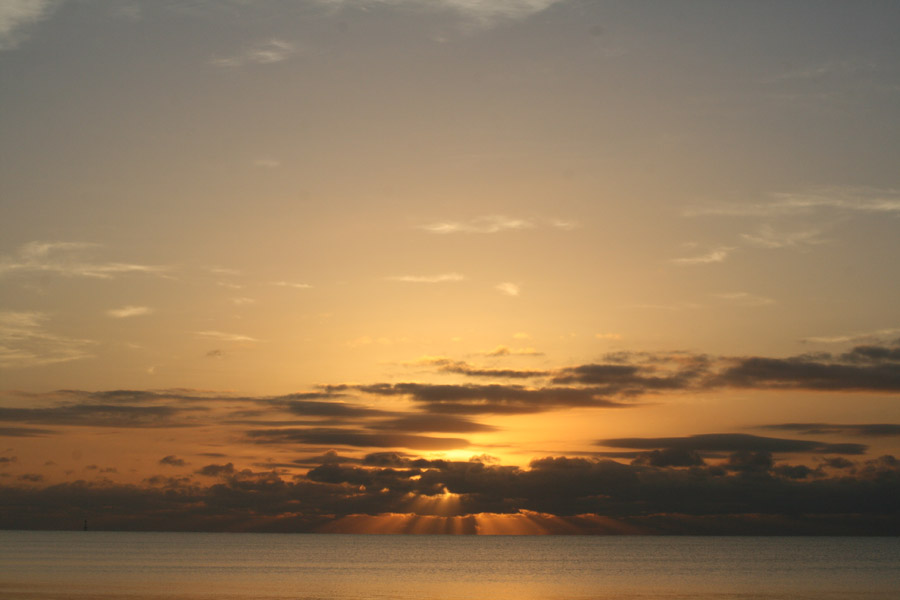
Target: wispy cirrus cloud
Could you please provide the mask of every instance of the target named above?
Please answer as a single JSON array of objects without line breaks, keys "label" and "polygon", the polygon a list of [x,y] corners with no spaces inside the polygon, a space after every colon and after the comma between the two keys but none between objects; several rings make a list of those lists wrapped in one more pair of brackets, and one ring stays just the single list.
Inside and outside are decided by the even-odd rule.
[{"label": "wispy cirrus cloud", "polygon": [[417,228],[436,234],[452,234],[457,233],[480,234],[489,234],[502,232],[540,228],[551,228],[569,231],[579,228],[580,224],[576,221],[570,219],[552,218],[523,218],[497,214],[479,216],[466,220],[445,220],[432,222],[417,226]]},{"label": "wispy cirrus cloud", "polygon": [[495,286],[495,289],[504,294],[510,296],[519,296],[521,291],[520,285],[510,282],[501,282]]},{"label": "wispy cirrus cloud", "polygon": [[47,314],[35,311],[0,311],[0,368],[22,368],[40,366],[88,358],[92,356],[88,349],[96,342],[89,340],[72,338],[52,333],[45,328],[45,323],[49,318]]},{"label": "wispy cirrus cloud", "polygon": [[260,341],[255,338],[246,335],[224,332],[213,330],[209,330],[207,331],[201,331],[195,332],[197,335],[202,337],[221,341],[236,342],[255,342]]},{"label": "wispy cirrus cloud", "polygon": [[425,8],[431,10],[451,11],[468,20],[485,27],[491,26],[502,20],[518,20],[527,18],[543,11],[563,0],[316,0],[321,4],[334,7],[355,6],[361,6],[367,8],[377,6],[386,6],[418,8]]},{"label": "wispy cirrus cloud", "polygon": [[275,281],[271,282],[271,285],[279,287],[283,287],[297,289],[308,289],[313,287],[312,285],[305,283],[293,282],[283,281]]},{"label": "wispy cirrus cloud", "polygon": [[813,336],[800,339],[805,343],[838,344],[855,342],[874,341],[889,336],[900,334],[900,328],[887,328],[873,331],[829,336]]},{"label": "wispy cirrus cloud", "polygon": [[280,167],[282,163],[278,160],[270,158],[258,158],[253,161],[253,166],[263,168],[272,169]]},{"label": "wispy cirrus cloud", "polygon": [[266,41],[257,43],[232,56],[214,58],[211,62],[217,67],[230,68],[243,66],[249,64],[269,64],[281,62],[289,58],[296,53],[297,49],[293,43],[280,39],[274,38]]},{"label": "wispy cirrus cloud", "polygon": [[680,266],[685,266],[720,263],[725,261],[735,248],[731,247],[721,246],[700,255],[670,259],[670,262]]},{"label": "wispy cirrus cloud", "polygon": [[825,244],[825,239],[821,238],[822,230],[818,228],[809,228],[792,231],[778,231],[768,225],[764,225],[754,233],[745,233],[740,236],[745,242],[758,247],[775,249]]},{"label": "wispy cirrus cloud", "polygon": [[723,292],[714,294],[714,297],[732,305],[746,307],[757,307],[775,304],[775,300],[762,296],[745,292]]},{"label": "wispy cirrus cloud", "polygon": [[147,315],[153,312],[152,308],[145,306],[135,306],[130,305],[119,308],[107,310],[106,313],[109,317],[120,319]]},{"label": "wispy cirrus cloud", "polygon": [[465,275],[453,272],[433,275],[414,275],[392,276],[384,279],[391,281],[414,283],[438,283],[457,282],[465,280]]},{"label": "wispy cirrus cloud", "polygon": [[594,335],[595,338],[601,340],[605,340],[618,341],[623,339],[622,334],[609,332],[607,333],[598,333]]},{"label": "wispy cirrus cloud", "polygon": [[467,233],[477,233],[486,234],[534,228],[534,223],[528,220],[500,215],[487,215],[464,221],[439,221],[420,226],[420,228],[428,232],[438,234]]},{"label": "wispy cirrus cloud", "polygon": [[95,262],[83,256],[86,251],[100,247],[100,244],[77,242],[40,242],[34,241],[21,246],[14,255],[0,256],[0,277],[8,274],[23,273],[51,273],[68,277],[83,277],[103,279],[110,279],[122,274],[131,273],[143,273],[161,275],[169,270],[168,267],[118,262]]},{"label": "wispy cirrus cloud", "polygon": [[34,24],[51,16],[56,9],[62,4],[62,0],[3,0],[0,4],[0,50],[14,49],[26,39],[28,29]]},{"label": "wispy cirrus cloud", "polygon": [[778,192],[770,194],[768,199],[760,202],[732,203],[711,203],[706,205],[690,207],[684,212],[685,216],[762,217],[775,217],[810,214],[824,210],[830,210],[848,213],[879,214],[891,214],[900,215],[900,190],[863,187],[845,187],[831,186],[793,192]]}]

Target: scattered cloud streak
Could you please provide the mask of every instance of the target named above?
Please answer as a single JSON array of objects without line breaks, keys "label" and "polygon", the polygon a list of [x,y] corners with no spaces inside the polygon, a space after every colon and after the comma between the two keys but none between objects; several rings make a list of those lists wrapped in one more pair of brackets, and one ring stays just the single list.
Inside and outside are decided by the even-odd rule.
[{"label": "scattered cloud streak", "polygon": [[4,0],[0,5],[0,51],[14,49],[26,39],[27,30],[34,24],[51,16],[56,9],[62,4],[62,0]]},{"label": "scattered cloud streak", "polygon": [[510,282],[503,282],[496,285],[495,288],[500,292],[506,295],[515,297],[520,295],[520,286],[514,283]]},{"label": "scattered cloud streak", "polygon": [[530,387],[512,384],[434,384],[405,382],[396,384],[384,383],[351,386],[357,391],[377,396],[400,396],[409,398],[418,404],[427,412],[433,413],[467,415],[488,414],[528,414],[575,407],[614,407],[627,406],[607,398],[608,390],[604,388],[546,387]]},{"label": "scattered cloud streak", "polygon": [[690,257],[674,258],[670,262],[680,266],[687,266],[719,263],[724,262],[735,249],[732,247],[727,247],[723,246],[714,249],[704,254]]},{"label": "scattered cloud streak", "polygon": [[769,201],[726,204],[714,204],[692,207],[685,211],[686,216],[760,217],[778,217],[811,214],[825,210],[830,210],[846,213],[857,213],[875,215],[900,214],[900,190],[851,187],[823,187],[805,191],[772,193]]},{"label": "scattered cloud streak", "polygon": [[[211,61],[214,66],[225,68],[232,68],[244,66],[250,64],[271,64],[281,62],[286,60],[296,53],[297,49],[293,43],[274,38],[269,40],[252,45],[239,53],[228,57],[216,58]],[[276,166],[278,165],[265,164],[257,166]]]},{"label": "scattered cloud streak", "polygon": [[900,328],[887,328],[879,330],[868,332],[830,336],[816,336],[804,338],[800,341],[809,343],[832,344],[839,344],[865,342],[873,342],[888,336],[892,336],[900,334]]},{"label": "scattered cloud streak", "polygon": [[520,356],[542,356],[543,353],[533,348],[511,348],[505,345],[500,345],[491,350],[483,352],[484,355],[490,357],[509,356],[513,355]]},{"label": "scattered cloud streak", "polygon": [[465,275],[453,272],[449,273],[422,276],[416,275],[408,275],[387,277],[386,280],[391,281],[414,283],[440,283],[457,282],[465,280]]},{"label": "scattered cloud streak", "polygon": [[52,333],[44,327],[49,318],[47,314],[35,311],[0,311],[0,368],[23,368],[41,366],[93,357],[89,349],[96,344],[91,340],[72,338]]},{"label": "scattered cloud streak", "polygon": [[195,332],[197,335],[202,337],[221,341],[236,342],[255,342],[260,341],[255,338],[241,334],[230,333],[212,330],[207,331],[201,331]]},{"label": "scattered cloud streak", "polygon": [[294,282],[282,281],[275,281],[270,284],[279,287],[286,287],[296,289],[308,289],[312,287],[310,284]]},{"label": "scattered cloud streak", "polygon": [[545,377],[551,372],[543,370],[526,370],[491,368],[484,368],[476,367],[464,361],[454,360],[444,357],[429,357],[415,362],[416,365],[426,365],[436,367],[439,371],[449,373],[455,373],[473,377],[498,378],[526,378]]},{"label": "scattered cloud streak", "polygon": [[489,27],[503,20],[518,20],[527,18],[543,11],[562,0],[492,0],[488,1],[476,0],[363,0],[359,1],[339,0],[316,0],[321,4],[337,7],[352,6],[372,7],[377,6],[388,6],[417,8],[422,7],[431,10],[444,10],[454,12],[467,20],[483,27]]},{"label": "scattered cloud streak", "polygon": [[812,228],[794,231],[777,231],[769,225],[764,225],[759,228],[756,233],[745,233],[740,236],[745,242],[758,247],[774,249],[819,245],[828,242],[821,237],[822,229]]},{"label": "scattered cloud streak", "polygon": [[814,435],[835,434],[850,435],[862,437],[887,437],[900,436],[900,424],[892,423],[848,424],[818,423],[785,423],[760,426],[760,428],[782,431],[793,431],[805,435]]},{"label": "scattered cloud streak", "polygon": [[252,430],[247,432],[248,438],[258,444],[287,443],[310,444],[336,446],[392,448],[404,448],[424,450],[447,450],[468,447],[468,441],[460,438],[440,438],[422,435],[399,433],[377,433],[365,431],[330,428],[278,428],[280,429]]},{"label": "scattered cloud streak", "polygon": [[0,422],[12,422],[41,425],[84,426],[126,428],[165,428],[191,426],[190,422],[181,418],[188,412],[206,410],[200,407],[194,407],[190,409],[181,409],[170,406],[135,406],[116,404],[77,404],[43,408],[0,408]]},{"label": "scattered cloud streak", "polygon": [[168,267],[116,262],[93,262],[82,258],[83,251],[99,247],[98,244],[74,242],[31,242],[20,247],[17,253],[11,256],[0,256],[0,276],[18,273],[50,273],[70,277],[84,277],[102,279],[110,279],[122,274],[131,273],[143,273],[161,275],[168,271]]},{"label": "scattered cloud streak", "polygon": [[640,438],[621,438],[597,440],[596,444],[600,446],[647,450],[657,450],[662,449],[701,452],[757,452],[780,453],[824,453],[858,455],[863,454],[867,447],[861,444],[841,443],[837,444],[814,441],[764,437],[747,434],[727,433],[715,434],[703,434],[684,437]]},{"label": "scattered cloud streak", "polygon": [[501,215],[489,215],[472,219],[468,221],[444,221],[423,225],[420,229],[437,234],[467,233],[478,234],[487,234],[518,230],[529,229],[535,227],[532,222],[524,219],[514,218]]},{"label": "scattered cloud streak", "polygon": [[729,304],[745,307],[756,307],[767,306],[777,303],[773,299],[745,292],[721,292],[713,295],[717,298]]},{"label": "scattered cloud streak", "polygon": [[108,310],[106,314],[110,317],[120,319],[147,315],[153,312],[152,308],[144,306],[135,306],[129,305],[121,308]]}]

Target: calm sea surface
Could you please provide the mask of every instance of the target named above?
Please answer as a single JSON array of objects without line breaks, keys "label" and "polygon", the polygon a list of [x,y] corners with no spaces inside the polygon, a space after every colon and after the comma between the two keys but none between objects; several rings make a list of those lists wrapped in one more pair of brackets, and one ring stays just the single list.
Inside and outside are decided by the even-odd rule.
[{"label": "calm sea surface", "polygon": [[782,538],[514,536],[411,536],[0,531],[0,598],[21,600],[80,599],[153,600],[162,598],[200,600],[387,600],[676,599],[900,599],[900,538]]}]

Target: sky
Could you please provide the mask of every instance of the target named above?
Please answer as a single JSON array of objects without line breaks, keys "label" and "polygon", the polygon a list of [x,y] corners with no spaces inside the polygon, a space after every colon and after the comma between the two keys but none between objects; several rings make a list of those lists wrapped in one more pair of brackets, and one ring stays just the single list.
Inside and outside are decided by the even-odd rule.
[{"label": "sky", "polygon": [[900,533],[900,234],[900,5],[889,2],[801,1],[775,2],[560,0],[5,0],[0,9],[0,528],[123,529],[404,533]]}]

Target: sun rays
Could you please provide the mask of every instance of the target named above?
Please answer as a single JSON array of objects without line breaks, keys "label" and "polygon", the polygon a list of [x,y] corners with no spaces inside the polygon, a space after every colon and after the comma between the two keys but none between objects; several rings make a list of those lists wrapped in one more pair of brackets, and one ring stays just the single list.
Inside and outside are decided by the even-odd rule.
[{"label": "sun rays", "polygon": [[[486,513],[446,516],[435,514],[401,513],[386,513],[375,515],[350,515],[329,523],[318,531],[325,533],[386,534],[437,534],[452,535],[465,534],[488,535],[576,535],[581,534],[612,535],[648,533],[645,529],[612,518],[594,514],[587,514],[563,517],[527,510],[520,510],[514,513]],[[442,496],[417,498],[412,504],[435,510],[449,510],[449,506],[458,505],[458,498],[444,498],[456,494],[446,494]]]}]

